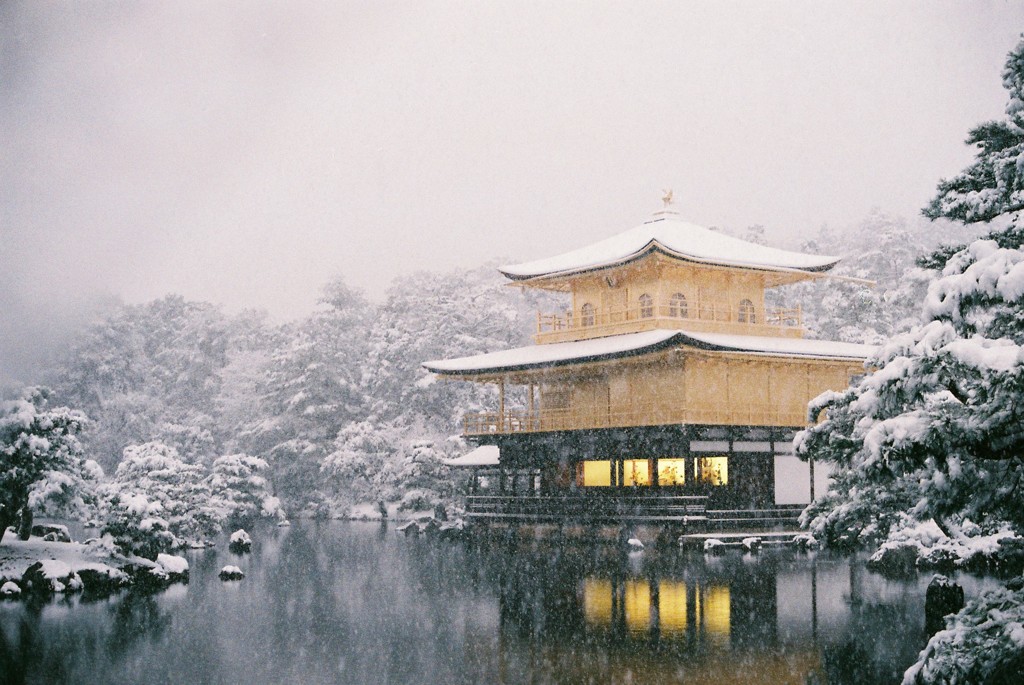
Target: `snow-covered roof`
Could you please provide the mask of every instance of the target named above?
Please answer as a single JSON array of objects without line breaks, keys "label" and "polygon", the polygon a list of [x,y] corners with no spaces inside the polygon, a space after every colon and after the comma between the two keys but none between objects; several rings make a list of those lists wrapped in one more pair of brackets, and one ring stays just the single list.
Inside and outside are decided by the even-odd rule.
[{"label": "snow-covered roof", "polygon": [[499,447],[494,445],[485,445],[479,447],[460,457],[452,459],[443,460],[448,466],[459,467],[468,467],[497,466],[499,463]]},{"label": "snow-covered roof", "polygon": [[856,360],[861,361],[872,355],[876,348],[870,345],[811,339],[693,332],[664,329],[617,335],[578,341],[536,345],[454,359],[429,361],[422,364],[427,370],[444,375],[470,375],[507,372],[566,365],[645,354],[675,346],[730,352],[743,352],[774,356]]},{"label": "snow-covered roof", "polygon": [[800,271],[817,272],[829,270],[839,261],[839,257],[801,253],[774,248],[743,240],[694,224],[683,221],[668,213],[624,232],[582,248],[544,259],[499,267],[500,271],[510,279],[519,280],[543,276],[564,275],[625,263],[657,250],[681,259],[703,263],[775,271]]},{"label": "snow-covered roof", "polygon": [[454,359],[429,361],[423,363],[424,368],[436,373],[457,375],[507,371],[555,366],[643,353],[656,350],[677,335],[677,331],[660,329],[651,331],[610,336],[586,340],[536,345]]}]

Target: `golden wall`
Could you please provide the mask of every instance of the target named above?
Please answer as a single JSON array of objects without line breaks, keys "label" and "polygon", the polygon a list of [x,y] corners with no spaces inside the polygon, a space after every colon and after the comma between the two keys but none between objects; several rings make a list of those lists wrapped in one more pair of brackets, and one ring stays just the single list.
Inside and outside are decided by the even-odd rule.
[{"label": "golden wall", "polygon": [[575,428],[686,423],[729,425],[803,426],[806,422],[806,403],[827,389],[841,390],[847,386],[851,375],[864,372],[859,363],[838,361],[767,359],[730,353],[708,353],[696,351],[691,353],[661,353],[645,360],[624,360],[592,365],[584,372],[565,372],[558,379],[550,374],[541,390],[541,410],[552,408],[546,398],[556,387],[570,387],[568,406],[560,409],[569,428]]}]

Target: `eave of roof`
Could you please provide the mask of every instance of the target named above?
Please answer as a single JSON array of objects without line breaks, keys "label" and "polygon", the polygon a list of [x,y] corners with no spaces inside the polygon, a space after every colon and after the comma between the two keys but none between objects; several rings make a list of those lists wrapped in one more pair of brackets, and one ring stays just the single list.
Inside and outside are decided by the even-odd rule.
[{"label": "eave of roof", "polygon": [[540,260],[499,267],[501,274],[515,281],[542,278],[555,278],[586,273],[600,269],[624,265],[656,252],[687,262],[763,271],[815,274],[830,270],[840,261],[838,257],[800,253],[768,247],[723,234],[670,217],[662,217],[588,246]]},{"label": "eave of roof", "polygon": [[863,361],[872,355],[876,348],[869,345],[797,338],[685,332],[674,330],[659,329],[652,331],[617,335],[578,341],[537,345],[453,359],[424,362],[423,367],[435,373],[451,376],[468,376],[505,373],[557,367],[647,354],[674,347],[690,348],[712,351],[753,354],[761,356],[854,361]]}]

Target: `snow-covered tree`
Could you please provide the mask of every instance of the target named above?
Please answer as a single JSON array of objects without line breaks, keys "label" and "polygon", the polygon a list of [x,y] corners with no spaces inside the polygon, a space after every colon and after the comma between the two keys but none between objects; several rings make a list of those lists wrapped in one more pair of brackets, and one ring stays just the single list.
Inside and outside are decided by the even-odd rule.
[{"label": "snow-covered tree", "polygon": [[215,504],[219,511],[220,517],[231,527],[246,526],[258,519],[263,518],[282,520],[284,515],[279,499],[270,492],[268,482],[264,475],[269,469],[266,460],[243,454],[233,454],[219,457],[213,462],[209,482]]},{"label": "snow-covered tree", "polygon": [[[1012,213],[1023,208],[1018,169],[1024,162],[1024,40],[1009,56],[1003,82],[1010,94],[1006,121],[984,124],[973,131],[968,141],[979,148],[976,162],[951,181],[943,181],[926,214],[965,221],[1000,220],[984,237],[961,247],[941,250],[921,263],[939,272],[928,288],[922,324],[884,345],[869,364],[877,369],[845,392],[827,393],[811,404],[811,415],[827,410],[827,419],[797,436],[797,454],[837,464],[840,485],[805,513],[805,520],[828,539],[838,538],[837,531],[873,542],[883,537],[906,539],[905,530],[932,519],[949,539],[967,548],[984,533],[1024,532],[1024,413],[1024,227]],[[990,643],[1003,650],[986,655],[987,669],[998,670],[1020,655],[1021,629],[1011,618],[1020,615],[1020,595],[991,598],[1008,604],[979,623],[966,610],[954,619],[963,633],[954,641],[937,635],[907,676],[909,682],[957,682],[957,665],[968,659],[971,646],[983,642],[978,632],[1008,633],[1009,639]]]},{"label": "snow-covered tree", "polygon": [[208,539],[220,531],[220,518],[203,465],[185,463],[174,449],[156,441],[127,447],[111,483],[105,485],[103,489],[106,511],[105,532],[114,536],[115,542],[124,549],[135,551],[142,549],[161,551]]},{"label": "snow-covered tree", "polygon": [[339,280],[329,284],[323,289],[317,310],[305,320],[282,331],[282,343],[273,353],[267,366],[259,403],[260,411],[237,442],[245,452],[261,456],[269,462],[277,493],[289,506],[300,509],[324,498],[320,467],[339,431],[351,422],[364,418],[366,407],[362,378],[367,342],[366,327],[370,312],[369,305],[361,294],[348,288]]},{"label": "snow-covered tree", "polygon": [[96,475],[95,467],[84,458],[79,436],[88,419],[82,412],[62,407],[48,407],[49,390],[42,388],[27,388],[21,398],[4,404],[0,409],[0,541],[7,528],[32,506],[55,506],[69,513],[80,510],[92,496],[88,486]]}]

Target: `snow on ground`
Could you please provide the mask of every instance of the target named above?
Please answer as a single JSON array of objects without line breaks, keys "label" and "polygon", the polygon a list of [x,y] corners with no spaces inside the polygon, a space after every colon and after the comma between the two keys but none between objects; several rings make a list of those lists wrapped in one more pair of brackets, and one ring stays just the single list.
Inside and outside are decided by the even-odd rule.
[{"label": "snow on ground", "polygon": [[8,534],[0,545],[0,578],[20,580],[27,568],[38,561],[46,563],[57,562],[65,564],[76,572],[82,569],[122,565],[127,560],[99,544],[65,543],[44,541],[40,538],[31,538],[27,541],[21,541]]}]

